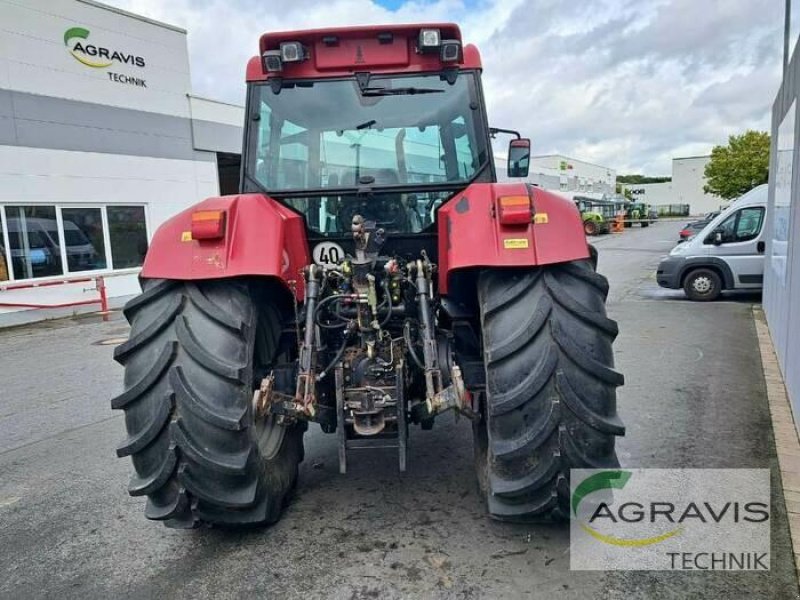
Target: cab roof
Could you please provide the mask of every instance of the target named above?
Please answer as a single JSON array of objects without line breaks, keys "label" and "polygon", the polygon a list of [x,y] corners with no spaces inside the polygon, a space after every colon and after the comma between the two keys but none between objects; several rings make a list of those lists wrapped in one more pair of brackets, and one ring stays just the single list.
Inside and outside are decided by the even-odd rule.
[{"label": "cab roof", "polygon": [[[270,78],[279,77],[290,79],[328,78],[350,76],[356,72],[410,74],[424,72],[436,72],[448,67],[480,70],[482,66],[479,51],[474,45],[464,45],[459,62],[453,63],[442,63],[437,53],[421,53],[417,51],[417,41],[421,29],[439,29],[443,40],[462,41],[460,29],[455,23],[432,23],[397,25],[347,27],[267,33],[261,36],[259,44],[259,55],[251,58],[247,64],[246,78],[248,82],[264,81]],[[266,72],[261,57],[265,52],[278,50],[282,42],[300,42],[307,49],[307,58],[302,62],[287,64],[281,73]]]},{"label": "cab roof", "polygon": [[739,208],[745,206],[766,204],[768,199],[768,184],[762,184],[755,187],[733,201],[729,206]]}]

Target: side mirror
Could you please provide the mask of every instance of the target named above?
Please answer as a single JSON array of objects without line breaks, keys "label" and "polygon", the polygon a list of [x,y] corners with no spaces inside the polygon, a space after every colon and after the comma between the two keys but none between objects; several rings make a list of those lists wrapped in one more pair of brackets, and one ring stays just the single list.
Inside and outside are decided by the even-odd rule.
[{"label": "side mirror", "polygon": [[723,242],[723,233],[720,231],[715,231],[713,235],[713,243],[718,246],[722,244]]},{"label": "side mirror", "polygon": [[512,140],[509,145],[507,172],[509,178],[523,178],[527,177],[529,172],[531,143],[530,139],[523,138]]}]

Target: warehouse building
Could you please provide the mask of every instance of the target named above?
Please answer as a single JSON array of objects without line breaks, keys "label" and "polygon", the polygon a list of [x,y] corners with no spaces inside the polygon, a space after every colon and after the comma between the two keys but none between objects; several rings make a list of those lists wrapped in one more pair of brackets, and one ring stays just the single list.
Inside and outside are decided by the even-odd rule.
[{"label": "warehouse building", "polygon": [[630,184],[622,186],[624,190],[628,191],[631,198],[637,202],[642,202],[657,207],[669,205],[673,203],[672,182],[659,182],[661,183],[637,184]]},{"label": "warehouse building", "polygon": [[[797,51],[797,42],[800,29],[800,20],[796,16],[790,26],[786,28],[783,82],[774,101],[772,115],[769,191],[767,215],[767,245],[765,255],[763,304],[773,342],[797,424],[800,413],[800,301],[800,190],[797,179],[800,170],[797,165],[800,134],[796,129],[800,121],[797,116],[798,102],[800,95],[800,56]],[[787,1],[787,12],[800,17],[800,0]]]},{"label": "warehouse building", "polygon": [[689,157],[673,158],[672,163],[672,191],[674,203],[681,204],[689,204],[691,215],[700,215],[719,210],[727,206],[728,202],[715,195],[705,193],[703,189],[706,184],[706,179],[704,174],[705,168],[711,159],[710,155]]},{"label": "warehouse building", "polygon": [[[612,168],[598,165],[558,154],[531,156],[529,174],[527,182],[547,190],[558,192],[570,198],[577,195],[590,197],[599,199],[606,195],[615,195],[616,171]],[[500,153],[495,153],[495,159],[498,177],[502,181],[508,181],[506,174],[506,156]]]},{"label": "warehouse building", "polygon": [[60,305],[98,297],[91,282],[40,286],[65,279],[103,277],[112,305],[139,291],[137,276],[152,233],[166,219],[200,199],[237,189],[241,147],[243,108],[192,96],[186,31],[88,0],[0,0],[0,326],[74,312],[71,308],[43,312],[19,305]]},{"label": "warehouse building", "polygon": [[[623,186],[635,200],[649,204],[658,209],[666,207],[688,206],[688,214],[695,215],[700,215],[719,210],[727,206],[728,202],[715,195],[705,193],[703,189],[706,183],[704,172],[706,166],[710,160],[710,155],[673,158],[671,182],[647,184],[632,184]],[[668,212],[675,214],[674,209]]]}]

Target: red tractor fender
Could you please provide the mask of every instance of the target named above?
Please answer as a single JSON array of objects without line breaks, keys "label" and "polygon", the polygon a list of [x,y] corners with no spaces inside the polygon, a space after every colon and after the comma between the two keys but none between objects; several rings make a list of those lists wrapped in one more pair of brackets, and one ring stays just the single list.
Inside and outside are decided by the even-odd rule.
[{"label": "red tractor fender", "polygon": [[[461,269],[477,267],[515,267],[540,266],[589,258],[589,250],[580,214],[573,202],[563,197],[523,183],[498,184],[494,183],[475,183],[440,207],[438,217],[439,288],[442,294],[447,294],[450,275]],[[515,198],[513,202],[514,216],[506,219],[509,224],[503,224],[501,198]],[[524,203],[527,196],[529,204]]]},{"label": "red tractor fender", "polygon": [[[241,194],[209,198],[174,216],[159,227],[152,239],[141,273],[141,277],[183,280],[214,279],[247,276],[263,276],[281,279],[300,301],[303,297],[304,283],[300,270],[311,261],[302,217],[270,198],[260,194]],[[212,239],[197,239],[192,234],[192,216],[197,213],[212,214],[215,210],[224,212],[222,236]]]}]

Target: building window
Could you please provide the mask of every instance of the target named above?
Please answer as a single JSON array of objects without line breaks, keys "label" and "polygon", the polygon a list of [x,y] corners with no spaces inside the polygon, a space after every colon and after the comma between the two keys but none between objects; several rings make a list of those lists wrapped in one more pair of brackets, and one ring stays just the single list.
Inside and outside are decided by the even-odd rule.
[{"label": "building window", "polygon": [[5,228],[3,225],[2,219],[0,219],[0,282],[8,281],[10,278],[10,269],[9,260],[6,253],[7,246],[5,232]]},{"label": "building window", "polygon": [[113,264],[115,269],[138,267],[142,265],[148,248],[144,207],[140,206],[111,206],[107,207],[111,250]]},{"label": "building window", "polygon": [[64,272],[63,268],[55,206],[6,206],[6,213],[12,269],[15,279],[24,279],[60,275]]},{"label": "building window", "polygon": [[0,205],[0,281],[33,279],[100,270],[136,268],[142,265],[147,249],[147,230],[144,206],[96,206],[90,207],[43,205]]},{"label": "building window", "polygon": [[106,253],[104,238],[101,208],[62,208],[62,222],[67,260],[68,271],[72,273],[107,268]]}]

